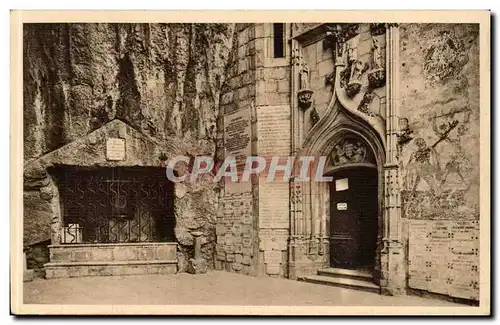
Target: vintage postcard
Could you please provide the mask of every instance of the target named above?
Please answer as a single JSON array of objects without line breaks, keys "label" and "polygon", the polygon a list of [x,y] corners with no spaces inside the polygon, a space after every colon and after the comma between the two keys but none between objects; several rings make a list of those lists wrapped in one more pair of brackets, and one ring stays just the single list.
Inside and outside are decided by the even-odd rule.
[{"label": "vintage postcard", "polygon": [[12,239],[11,310],[13,314],[314,315],[490,315],[490,11],[192,11],[12,11],[11,230]]}]

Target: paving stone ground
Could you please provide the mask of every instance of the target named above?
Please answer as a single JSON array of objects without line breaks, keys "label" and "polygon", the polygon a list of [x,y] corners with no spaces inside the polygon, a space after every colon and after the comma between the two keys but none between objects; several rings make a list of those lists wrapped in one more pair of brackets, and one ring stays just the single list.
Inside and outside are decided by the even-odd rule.
[{"label": "paving stone ground", "polygon": [[206,274],[196,275],[189,274],[118,276],[51,279],[36,279],[31,282],[24,282],[24,304],[95,304],[160,305],[173,305],[177,304],[188,305],[220,305],[287,306],[300,305],[325,306],[458,306],[462,305],[440,300],[409,296],[394,297],[302,282],[292,280],[263,277],[255,277],[217,271],[212,271]]}]

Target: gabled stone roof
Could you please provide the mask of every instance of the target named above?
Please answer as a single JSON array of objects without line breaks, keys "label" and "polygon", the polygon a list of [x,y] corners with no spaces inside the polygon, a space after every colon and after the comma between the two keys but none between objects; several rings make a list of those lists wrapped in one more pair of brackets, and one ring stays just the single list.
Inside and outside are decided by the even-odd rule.
[{"label": "gabled stone roof", "polygon": [[[76,140],[33,161],[29,162],[25,165],[25,176],[29,175],[31,171],[45,168],[56,165],[69,165],[90,167],[94,166],[99,167],[134,166],[158,166],[160,163],[159,157],[161,153],[171,151],[171,149],[148,136],[138,131],[121,120],[115,119],[106,124],[100,128],[90,133],[86,136]],[[110,161],[106,159],[106,140],[109,138],[120,138],[125,140],[125,146],[126,150],[125,159],[120,161]]]}]

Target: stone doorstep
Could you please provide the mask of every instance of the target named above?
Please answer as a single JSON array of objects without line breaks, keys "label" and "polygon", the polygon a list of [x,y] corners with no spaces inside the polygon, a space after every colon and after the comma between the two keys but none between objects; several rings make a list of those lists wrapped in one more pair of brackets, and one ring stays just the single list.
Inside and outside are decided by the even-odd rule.
[{"label": "stone doorstep", "polygon": [[373,276],[370,272],[361,270],[353,270],[349,269],[333,268],[332,267],[328,268],[318,269],[318,275],[329,276],[356,280],[372,282],[373,280]]},{"label": "stone doorstep", "polygon": [[375,284],[371,282],[352,279],[320,275],[313,275],[309,276],[304,276],[298,280],[311,283],[327,285],[356,290],[375,293],[380,294],[380,287]]}]

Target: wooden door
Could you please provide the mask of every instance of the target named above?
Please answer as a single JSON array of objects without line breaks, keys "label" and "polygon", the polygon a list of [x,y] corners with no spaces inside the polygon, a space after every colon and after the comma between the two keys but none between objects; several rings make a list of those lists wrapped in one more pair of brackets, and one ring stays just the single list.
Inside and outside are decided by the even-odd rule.
[{"label": "wooden door", "polygon": [[330,258],[332,267],[345,268],[363,268],[374,264],[377,229],[378,205],[377,193],[377,174],[375,169],[367,168],[358,168],[335,173],[331,187],[330,202]]}]

